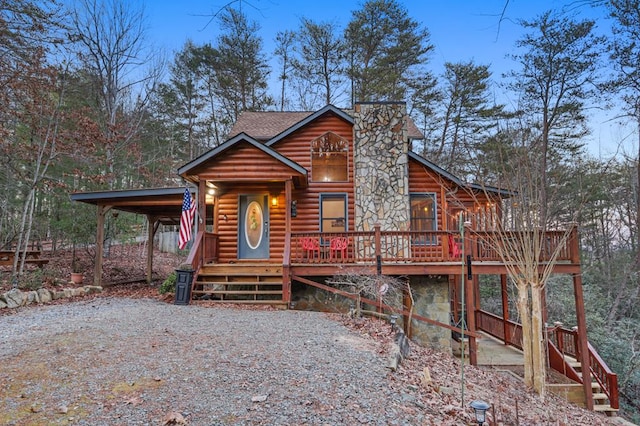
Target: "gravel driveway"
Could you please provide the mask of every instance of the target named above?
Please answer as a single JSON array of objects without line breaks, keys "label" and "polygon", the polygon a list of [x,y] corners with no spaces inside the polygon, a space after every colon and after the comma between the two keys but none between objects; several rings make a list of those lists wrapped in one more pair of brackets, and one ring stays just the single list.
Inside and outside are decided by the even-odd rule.
[{"label": "gravel driveway", "polygon": [[96,298],[65,304],[26,309],[13,315],[0,317],[0,424],[15,425],[51,424],[112,425],[139,425],[180,424],[183,417],[189,425],[340,425],[349,424],[394,425],[425,424],[410,393],[398,392],[390,388],[386,358],[378,353],[378,344],[358,335],[319,312],[230,309],[222,307],[177,306],[146,299]]}]

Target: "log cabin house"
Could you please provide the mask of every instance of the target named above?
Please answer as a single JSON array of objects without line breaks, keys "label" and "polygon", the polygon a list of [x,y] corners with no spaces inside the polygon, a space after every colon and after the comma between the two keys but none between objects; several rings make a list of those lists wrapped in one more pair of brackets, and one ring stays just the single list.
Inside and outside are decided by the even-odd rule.
[{"label": "log cabin house", "polygon": [[[518,324],[511,319],[507,297],[507,271],[499,256],[484,241],[501,214],[501,201],[512,195],[504,190],[466,183],[411,150],[412,140],[423,137],[407,115],[405,103],[361,103],[347,111],[329,105],[315,112],[245,112],[240,116],[227,141],[179,168],[178,174],[191,185],[198,204],[198,225],[187,262],[195,268],[191,297],[239,303],[265,303],[300,309],[318,309],[319,294],[351,296],[325,283],[328,277],[347,273],[401,277],[410,283],[413,298],[406,297],[399,315],[405,317],[403,325],[413,339],[445,349],[450,348],[452,335],[459,335],[464,320],[471,364],[477,363],[476,340],[482,331],[502,340],[506,344],[521,348],[522,337]],[[584,405],[590,409],[614,410],[618,408],[617,379],[587,341],[577,232],[573,229],[567,242],[558,232],[548,232],[547,243],[563,246],[553,271],[573,277],[578,329],[554,328],[550,334],[549,354],[551,366],[582,385]],[[98,242],[102,239],[103,216],[111,208],[147,214],[154,231],[159,223],[176,223],[183,188],[154,190],[72,194],[72,199],[98,205]],[[499,276],[503,300],[501,316],[481,310],[479,277],[483,275]],[[376,300],[364,300],[381,311],[388,309]],[[591,372],[592,380],[583,380],[580,369]],[[101,276],[101,261],[96,261],[96,280]],[[407,317],[411,302],[414,311],[410,322]]]}]

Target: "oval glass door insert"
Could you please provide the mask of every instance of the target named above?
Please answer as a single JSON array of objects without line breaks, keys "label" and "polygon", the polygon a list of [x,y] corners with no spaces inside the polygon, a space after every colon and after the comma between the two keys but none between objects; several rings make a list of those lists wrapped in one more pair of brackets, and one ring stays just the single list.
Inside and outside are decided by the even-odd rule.
[{"label": "oval glass door insert", "polygon": [[247,244],[252,250],[258,248],[261,242],[263,234],[263,213],[261,205],[256,201],[252,201],[247,208],[245,216],[245,236]]}]

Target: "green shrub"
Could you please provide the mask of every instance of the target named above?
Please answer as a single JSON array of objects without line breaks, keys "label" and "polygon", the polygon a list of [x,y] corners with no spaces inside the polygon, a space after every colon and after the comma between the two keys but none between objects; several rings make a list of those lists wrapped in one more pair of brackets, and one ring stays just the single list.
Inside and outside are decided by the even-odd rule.
[{"label": "green shrub", "polygon": [[169,274],[169,275],[161,285],[159,288],[159,292],[160,294],[171,293],[175,293],[175,287],[177,279],[177,275],[175,271]]},{"label": "green shrub", "polygon": [[44,275],[41,269],[31,271],[26,272],[18,278],[18,288],[22,290],[28,291],[37,290],[43,287]]}]

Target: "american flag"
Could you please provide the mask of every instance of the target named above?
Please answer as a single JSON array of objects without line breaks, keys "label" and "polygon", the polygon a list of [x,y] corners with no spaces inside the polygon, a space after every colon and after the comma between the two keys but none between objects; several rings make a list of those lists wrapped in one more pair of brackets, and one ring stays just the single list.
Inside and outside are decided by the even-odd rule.
[{"label": "american flag", "polygon": [[179,244],[178,242],[179,249],[183,249],[190,240],[192,235],[192,230],[196,208],[196,203],[191,196],[189,189],[187,187],[184,193],[180,223],[179,236]]}]

